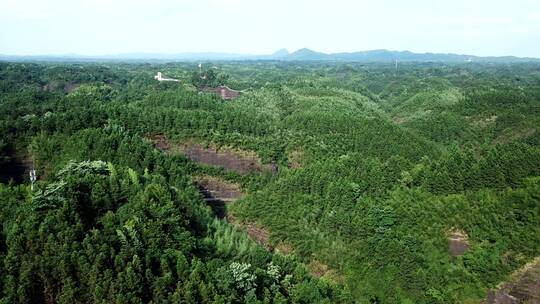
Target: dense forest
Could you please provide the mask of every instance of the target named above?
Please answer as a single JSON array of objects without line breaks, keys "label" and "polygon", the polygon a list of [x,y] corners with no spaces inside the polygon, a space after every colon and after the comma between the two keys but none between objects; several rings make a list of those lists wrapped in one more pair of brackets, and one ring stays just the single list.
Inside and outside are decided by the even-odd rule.
[{"label": "dense forest", "polygon": [[[540,254],[540,63],[400,63],[398,70],[393,63],[232,61],[203,63],[201,70],[196,63],[0,63],[0,303],[481,303],[489,292]],[[198,161],[181,151],[190,142],[212,151],[234,151],[239,155],[255,155],[262,167],[270,164],[275,170],[252,170],[244,173]],[[215,207],[207,204],[197,182],[205,175],[239,186],[245,195],[222,206],[227,216],[217,216]],[[225,100],[204,88],[225,85],[243,93],[235,100]],[[153,77],[157,71],[180,82],[158,82]],[[455,253],[449,245],[456,234],[464,250]],[[250,235],[249,226],[268,236],[262,241]],[[35,168],[38,180],[33,184],[28,171]],[[166,140],[167,150],[156,144],[156,137]]]}]

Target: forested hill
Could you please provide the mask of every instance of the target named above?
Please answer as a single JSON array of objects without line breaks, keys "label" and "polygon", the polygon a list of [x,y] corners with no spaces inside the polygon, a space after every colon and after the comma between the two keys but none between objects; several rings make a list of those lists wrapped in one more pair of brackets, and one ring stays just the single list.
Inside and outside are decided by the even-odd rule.
[{"label": "forested hill", "polygon": [[281,49],[269,55],[238,54],[232,53],[214,53],[210,52],[194,53],[163,54],[161,53],[136,53],[100,56],[86,56],[74,54],[64,55],[38,55],[30,56],[0,55],[0,60],[13,61],[57,61],[61,62],[70,61],[78,62],[91,61],[97,62],[105,60],[114,61],[133,61],[137,62],[144,61],[209,61],[224,60],[247,61],[261,60],[264,61],[325,61],[358,62],[370,63],[379,62],[439,62],[454,63],[477,62],[506,63],[529,62],[540,62],[539,58],[507,56],[479,56],[463,54],[443,53],[419,53],[408,51],[394,51],[385,49],[351,52],[324,53],[305,48],[303,48],[291,53],[285,49]]},{"label": "forested hill", "polygon": [[323,53],[304,48],[289,54],[280,56],[282,60],[313,61],[333,61],[356,62],[389,62],[393,61],[418,62],[445,62],[449,63],[478,62],[540,62],[540,59],[534,58],[522,58],[511,56],[479,56],[460,54],[444,53],[417,53],[409,51],[393,51],[384,49],[354,52],[330,53]]},{"label": "forested hill", "polygon": [[[398,71],[393,63],[271,61],[240,62],[215,61],[198,68],[198,63],[0,63],[0,303],[482,303],[490,291],[536,302],[538,277],[507,284],[517,274],[528,273],[540,251],[540,63],[400,63]],[[242,198],[217,206],[208,202],[202,180],[242,193]],[[224,100],[215,91],[221,85],[239,91],[238,99]],[[180,82],[159,82],[153,78],[157,71]],[[28,172],[35,168],[38,177],[32,188]],[[498,290],[498,286],[513,286],[507,290]]]}]

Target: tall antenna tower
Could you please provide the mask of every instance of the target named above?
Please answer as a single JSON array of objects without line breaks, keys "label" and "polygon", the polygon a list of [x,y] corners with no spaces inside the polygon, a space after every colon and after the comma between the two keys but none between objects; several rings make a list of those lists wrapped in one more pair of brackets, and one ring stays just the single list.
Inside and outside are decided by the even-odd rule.
[{"label": "tall antenna tower", "polygon": [[398,61],[396,57],[395,62],[395,76],[397,76],[398,70]]}]

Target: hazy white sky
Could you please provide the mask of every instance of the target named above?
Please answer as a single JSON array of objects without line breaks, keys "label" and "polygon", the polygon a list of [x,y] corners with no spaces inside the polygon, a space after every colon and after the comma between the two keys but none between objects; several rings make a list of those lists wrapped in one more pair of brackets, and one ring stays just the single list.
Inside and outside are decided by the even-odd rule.
[{"label": "hazy white sky", "polygon": [[0,0],[0,54],[62,54],[71,53],[95,55],[142,52],[176,53],[205,51],[266,54],[283,47],[292,51],[305,47],[325,52],[357,51],[382,48],[420,52],[447,52],[477,55],[508,55],[540,57],[540,0],[410,0],[396,1],[332,0],[328,1],[308,0]]}]

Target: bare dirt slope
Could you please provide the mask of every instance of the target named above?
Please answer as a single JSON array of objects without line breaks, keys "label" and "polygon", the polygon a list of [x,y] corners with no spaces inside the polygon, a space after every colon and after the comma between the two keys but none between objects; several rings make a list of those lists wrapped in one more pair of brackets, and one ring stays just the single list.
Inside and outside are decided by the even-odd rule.
[{"label": "bare dirt slope", "polygon": [[260,159],[255,153],[251,152],[228,149],[224,149],[206,148],[200,144],[194,143],[189,143],[179,146],[180,151],[193,161],[207,165],[219,167],[236,172],[242,175],[244,175],[255,172],[273,171],[272,165],[263,165],[260,160]]},{"label": "bare dirt slope", "polygon": [[251,151],[247,151],[229,148],[219,148],[211,146],[207,147],[199,143],[191,142],[185,142],[181,144],[173,144],[163,135],[154,135],[149,138],[157,148],[170,154],[179,153],[183,154],[190,159],[195,162],[211,166],[220,167],[237,173],[242,175],[246,175],[252,173],[271,172],[273,173],[277,172],[277,166],[273,164],[263,164],[257,154]]},{"label": "bare dirt slope", "polygon": [[224,181],[215,177],[209,176],[196,177],[196,181],[205,199],[219,200],[225,202],[233,201],[240,198],[244,195],[239,185],[232,183]]},{"label": "bare dirt slope", "polygon": [[512,304],[516,303],[535,304],[540,304],[540,257],[537,257],[531,262],[527,264],[521,269],[514,273],[508,281],[500,284],[497,288],[488,292],[488,296],[487,303],[492,304],[504,304],[508,303]]}]

